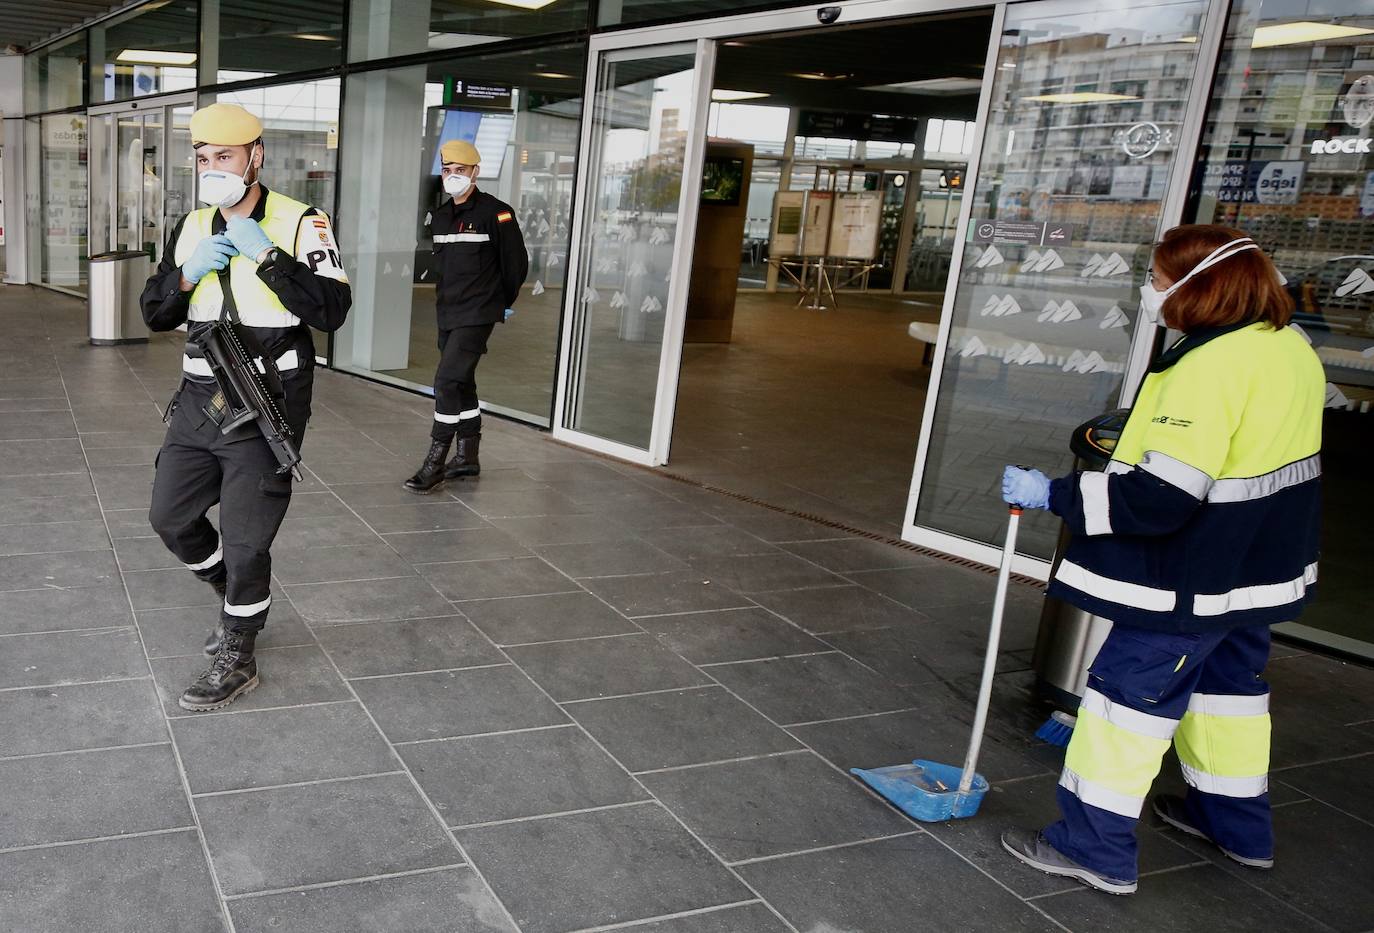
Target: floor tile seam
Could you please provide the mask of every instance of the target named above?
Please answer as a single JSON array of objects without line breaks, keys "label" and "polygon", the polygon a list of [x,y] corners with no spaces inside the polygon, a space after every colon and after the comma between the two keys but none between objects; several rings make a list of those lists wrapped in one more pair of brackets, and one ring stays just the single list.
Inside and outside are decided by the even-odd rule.
[{"label": "floor tile seam", "polygon": [[752,658],[724,661],[698,663],[694,666],[704,669],[756,663],[770,661],[820,656],[832,654],[843,654],[840,650],[832,647],[825,650],[791,653],[793,654],[769,655]]},{"label": "floor tile seam", "polygon": [[[629,699],[717,687],[718,683],[712,681],[689,685],[629,693],[561,700],[553,699],[550,693],[549,697],[559,706],[570,706],[604,701]],[[526,677],[531,676],[522,670]],[[518,667],[518,662],[513,662]]]},{"label": "floor tile seam", "polygon": [[662,805],[661,801],[651,796],[647,796],[642,799],[575,809],[467,824],[453,824],[449,827],[456,833],[509,825],[544,821],[553,819],[619,810],[649,805]]},{"label": "floor tile seam", "polygon": [[616,931],[631,930],[654,923],[698,917],[757,904],[767,907],[767,903],[757,897],[751,899],[710,906],[696,909],[665,914],[601,926],[580,928],[570,933],[616,933]]},{"label": "floor tile seam", "polygon": [[794,748],[775,752],[771,752],[691,763],[630,772],[638,778],[662,774],[686,771],[724,765],[756,761],[803,754],[815,754],[806,748]]},{"label": "floor tile seam", "polygon": [[[419,676],[442,673],[452,673],[499,668],[511,666],[511,661],[504,661],[490,663],[438,669],[433,669],[382,674],[364,675],[350,677],[345,676],[345,680],[351,682],[368,681]],[[325,651],[329,650],[322,645]]]},{"label": "floor tile seam", "polygon": [[[42,528],[60,525],[84,525],[99,524],[104,525],[103,519],[61,519],[52,521],[40,522],[25,521],[0,523],[0,528]],[[51,552],[44,551],[40,552],[23,552],[26,553],[63,553],[63,551]],[[6,554],[1,556],[24,556],[24,554]],[[6,474],[6,479],[18,474]],[[85,549],[67,549],[71,550],[87,550]],[[49,475],[47,474],[31,474],[35,475]]]},{"label": "floor tile seam", "polygon": [[811,726],[830,724],[904,713],[918,711],[922,708],[918,706],[908,706],[899,708],[825,719],[783,723],[778,723],[779,727],[788,730],[803,728]]},{"label": "floor tile seam", "polygon": [[[1322,805],[1362,824],[1374,827],[1374,820],[1354,813],[1338,805],[1323,797],[1318,796],[1305,788],[1299,788],[1281,781],[1287,786],[1298,792],[1306,795],[1310,801]],[[1293,801],[1295,806],[1309,801]]]},{"label": "floor tile seam", "polygon": [[[400,752],[382,728],[371,710],[357,693],[352,683],[346,679],[329,651],[321,646],[325,657],[353,699],[361,708],[377,734],[388,749],[416,795],[465,864],[469,866],[489,896],[513,929],[520,930],[509,907],[500,898],[482,870],[476,864],[450,827],[437,806],[418,780]],[[344,502],[345,507],[356,517],[361,518],[353,507]],[[300,614],[288,592],[285,597],[288,603]]]},{"label": "floor tile seam", "polygon": [[63,687],[90,686],[102,684],[119,683],[154,679],[149,675],[137,675],[139,676],[113,678],[98,680],[58,682],[7,687],[0,687],[0,694],[29,690],[53,689]]},{"label": "floor tile seam", "polygon": [[571,721],[550,725],[528,727],[506,730],[502,730],[410,740],[396,741],[390,742],[395,748],[403,748],[420,745],[497,737],[534,732],[574,728],[577,723]]},{"label": "floor tile seam", "polygon": [[725,862],[728,866],[737,868],[789,858],[852,848],[893,839],[920,836],[932,837],[934,835],[916,825],[913,829],[822,846],[810,847],[797,850]]},{"label": "floor tile seam", "polygon": [[231,904],[238,902],[284,894],[295,894],[365,883],[433,874],[449,871],[473,870],[470,864],[463,862],[423,868],[342,879],[226,895],[226,901]]},{"label": "floor tile seam", "polygon": [[129,750],[158,747],[169,746],[171,741],[164,740],[155,742],[131,743],[125,744],[84,748],[65,749],[25,754],[0,756],[0,763],[64,756]]},{"label": "floor tile seam", "polygon": [[222,797],[315,786],[354,782],[377,778],[393,776],[401,774],[401,770],[393,770],[366,773],[275,784],[227,789],[216,791],[202,791],[192,793],[193,800],[202,800]]},{"label": "floor tile seam", "polygon": [[1329,758],[1318,759],[1284,766],[1276,768],[1271,767],[1269,772],[1271,775],[1282,774],[1288,771],[1325,765],[1337,764],[1368,757],[1374,756],[1374,748],[1365,751]]},{"label": "floor tile seam", "polygon": [[170,827],[159,829],[110,834],[105,835],[0,848],[0,857],[19,853],[71,847],[73,846],[191,832],[195,831],[196,827],[188,824],[184,826]]},{"label": "floor tile seam", "polygon": [[94,627],[47,630],[31,632],[0,632],[0,639],[72,634],[80,633],[94,635],[108,635],[126,629],[133,629],[135,624],[131,621],[127,623]]},{"label": "floor tile seam", "polygon": [[234,716],[336,705],[356,702],[356,698],[349,697],[340,699],[262,707],[257,707],[249,709],[227,709],[199,712],[184,712],[168,714],[164,713],[166,719],[170,722],[188,720],[207,720],[223,716]]},{"label": "floor tile seam", "polygon": [[[640,637],[649,633],[641,631],[632,631],[601,635],[583,636],[568,638],[506,644],[497,642],[497,647],[504,649],[513,649],[565,644],[571,644],[594,641],[603,641],[633,637]],[[476,626],[476,622],[471,623]]]},{"label": "floor tile seam", "polygon": [[439,594],[449,602],[457,606],[467,603],[528,598],[530,597],[564,595],[587,592],[585,588],[578,587],[574,589],[565,589],[496,596],[471,597],[460,599],[452,599]]},{"label": "floor tile seam", "polygon": [[[286,649],[296,649],[314,647],[319,643],[313,640],[308,642],[277,644],[255,648],[255,654],[259,654]],[[209,658],[201,651],[192,651],[181,654],[160,654],[154,657],[150,656],[150,660],[157,661],[183,660],[189,658]]]},{"label": "floor tile seam", "polygon": [[[452,605],[452,600],[450,604],[450,609],[444,612],[428,614],[407,615],[401,618],[383,617],[364,619],[330,620],[310,620],[304,616],[300,616],[302,622],[313,631],[317,628],[329,628],[363,624],[381,624],[411,621],[421,621],[453,617],[456,612],[462,613]],[[292,584],[290,587],[307,586],[312,584]],[[283,597],[289,599],[289,594],[283,592]],[[408,576],[396,579],[413,579]],[[288,587],[283,587],[284,592]]]},{"label": "floor tile seam", "polygon": [[379,583],[385,581],[401,579],[410,579],[419,576],[418,572],[409,574],[386,574],[378,576],[347,577],[319,580],[298,580],[289,582],[284,578],[279,576],[274,572],[273,577],[280,581],[281,586],[324,586],[358,582]]},{"label": "floor tile seam", "polygon": [[[648,613],[631,616],[621,612],[622,616],[633,621],[644,619],[664,619],[690,615],[698,615],[704,613],[714,613],[761,609],[766,608],[751,601],[750,605],[721,607],[716,609],[700,609],[663,613]],[[744,594],[734,593],[742,599],[750,599]]]}]

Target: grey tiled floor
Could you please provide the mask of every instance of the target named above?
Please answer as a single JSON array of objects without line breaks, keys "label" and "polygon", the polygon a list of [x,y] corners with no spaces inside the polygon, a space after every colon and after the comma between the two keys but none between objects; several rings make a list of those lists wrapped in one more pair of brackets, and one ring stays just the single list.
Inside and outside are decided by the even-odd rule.
[{"label": "grey tiled floor", "polygon": [[322,371],[304,451],[308,467],[275,550],[275,605],[261,649],[262,688],[222,713],[188,716],[174,697],[203,664],[198,642],[214,618],[213,594],[167,557],[145,523],[160,404],[174,387],[180,348],[166,337],[140,348],[92,349],[82,339],[82,305],[47,292],[0,288],[0,876],[0,930],[28,933],[558,931],[628,929],[657,933],[883,933],[912,930],[1370,930],[1373,926],[1374,672],[1287,649],[1273,663],[1278,867],[1269,875],[1234,868],[1205,847],[1153,826],[1142,827],[1142,894],[1113,899],[1023,869],[996,845],[1002,827],[1050,819],[1059,754],[1030,737],[1043,714],[1031,704],[1027,669],[1039,599],[1031,589],[1015,593],[983,767],[995,785],[976,820],[924,827],[905,820],[848,777],[847,769],[915,758],[961,759],[992,578],[585,455],[516,425],[489,423],[481,479],[421,500],[398,490],[428,431],[425,400]]}]

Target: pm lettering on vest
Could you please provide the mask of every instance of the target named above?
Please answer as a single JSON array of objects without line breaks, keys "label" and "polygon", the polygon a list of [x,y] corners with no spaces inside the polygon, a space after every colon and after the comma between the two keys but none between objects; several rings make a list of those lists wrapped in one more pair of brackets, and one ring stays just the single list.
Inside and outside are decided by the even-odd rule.
[{"label": "pm lettering on vest", "polygon": [[335,249],[320,249],[308,251],[305,258],[312,272],[319,272],[321,264],[327,264],[333,268],[342,269],[341,257]]}]

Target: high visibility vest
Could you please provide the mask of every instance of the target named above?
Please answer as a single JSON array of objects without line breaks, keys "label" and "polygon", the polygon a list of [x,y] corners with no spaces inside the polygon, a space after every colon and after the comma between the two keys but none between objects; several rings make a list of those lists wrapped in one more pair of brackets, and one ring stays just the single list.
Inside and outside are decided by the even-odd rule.
[{"label": "high visibility vest", "polygon": [[[272,328],[290,328],[301,324],[300,319],[290,312],[272,290],[256,275],[259,264],[252,258],[235,255],[230,261],[229,271],[237,312],[243,324],[253,327]],[[302,219],[311,206],[273,191],[268,191],[264,206],[264,215],[259,224],[273,244],[290,255],[295,256],[298,230]],[[179,267],[188,260],[201,240],[212,235],[213,218],[220,208],[204,207],[191,212],[186,216],[174,250],[175,261]],[[188,321],[212,321],[220,318],[223,302],[223,292],[219,273],[211,271],[200,280],[191,294]]]}]

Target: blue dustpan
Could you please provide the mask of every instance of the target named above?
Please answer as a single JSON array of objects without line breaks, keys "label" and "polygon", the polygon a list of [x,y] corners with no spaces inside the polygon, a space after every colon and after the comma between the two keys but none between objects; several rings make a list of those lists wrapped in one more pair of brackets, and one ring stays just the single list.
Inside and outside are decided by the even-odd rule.
[{"label": "blue dustpan", "polygon": [[963,768],[920,759],[907,764],[871,769],[850,769],[853,774],[898,808],[916,820],[932,822],[971,817],[976,813],[990,785],[976,770],[989,704],[998,651],[1007,591],[1021,509],[1012,505],[998,578],[983,673],[968,750]]}]

